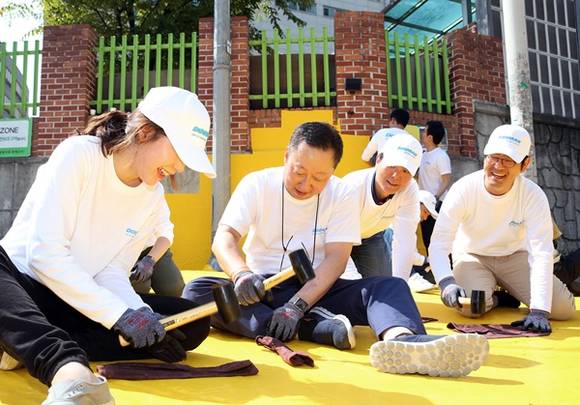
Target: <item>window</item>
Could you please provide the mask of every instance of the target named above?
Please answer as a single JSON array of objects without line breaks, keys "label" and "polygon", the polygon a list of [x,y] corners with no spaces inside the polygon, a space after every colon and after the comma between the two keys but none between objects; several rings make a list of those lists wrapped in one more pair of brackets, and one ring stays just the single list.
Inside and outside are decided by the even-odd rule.
[{"label": "window", "polygon": [[326,17],[335,17],[336,13],[339,11],[346,11],[343,9],[337,8],[329,6],[323,6],[323,15]]},{"label": "window", "polygon": [[304,7],[298,4],[297,2],[293,1],[289,1],[288,4],[288,8],[291,10],[296,11],[300,11],[302,12],[311,14],[316,15],[316,4],[315,4],[310,7]]}]

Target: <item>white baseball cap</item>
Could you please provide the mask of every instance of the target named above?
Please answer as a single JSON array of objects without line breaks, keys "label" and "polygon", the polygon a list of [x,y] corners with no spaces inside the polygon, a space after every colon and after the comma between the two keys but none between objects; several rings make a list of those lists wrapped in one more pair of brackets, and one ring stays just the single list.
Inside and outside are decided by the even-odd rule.
[{"label": "white baseball cap", "polygon": [[193,170],[204,173],[210,178],[216,177],[215,170],[208,158],[205,149],[210,127],[210,118],[206,108],[199,100],[195,93],[176,87],[158,87],[150,89],[146,96],[139,104],[138,109],[150,120],[162,128],[180,158],[186,166]]},{"label": "white baseball cap", "polygon": [[430,192],[425,190],[419,190],[419,200],[426,208],[434,219],[437,219],[438,213],[436,210],[436,199],[434,195]]},{"label": "white baseball cap", "polygon": [[382,146],[378,152],[383,154],[381,165],[382,164],[389,166],[400,166],[404,167],[410,172],[412,176],[415,176],[420,164],[422,156],[422,148],[418,140],[410,134],[397,134],[388,139]]},{"label": "white baseball cap", "polygon": [[519,126],[506,124],[507,125],[502,125],[494,129],[484,149],[484,155],[499,154],[505,154],[517,163],[521,163],[525,157],[529,155],[530,151],[531,141],[529,133],[523,128]]}]

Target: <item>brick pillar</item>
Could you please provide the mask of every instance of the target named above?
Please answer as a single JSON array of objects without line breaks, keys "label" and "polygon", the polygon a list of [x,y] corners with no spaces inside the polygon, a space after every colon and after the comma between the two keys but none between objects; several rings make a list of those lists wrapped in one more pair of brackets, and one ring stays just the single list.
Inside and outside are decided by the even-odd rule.
[{"label": "brick pillar", "polygon": [[454,113],[458,118],[459,133],[457,138],[450,136],[449,143],[449,150],[451,154],[475,158],[478,157],[474,127],[474,99],[493,103],[506,104],[506,99],[502,43],[500,38],[478,34],[474,32],[474,26],[454,31],[447,36],[449,49],[449,69],[452,99],[454,106]]},{"label": "brick pillar", "polygon": [[[337,115],[342,132],[346,134],[363,135],[370,135],[375,131],[385,125],[388,120],[388,106],[384,28],[384,15],[380,13],[368,12],[338,12],[334,21],[337,99]],[[350,93],[345,90],[345,79],[353,77],[362,79],[362,91]]]},{"label": "brick pillar", "polygon": [[41,82],[40,115],[36,132],[32,144],[32,156],[48,156],[58,144],[77,130],[82,130],[85,126],[89,115],[90,103],[94,94],[96,56],[94,49],[97,43],[97,35],[89,25],[63,25],[45,27],[43,45],[41,71]]},{"label": "brick pillar", "polygon": [[[249,151],[251,147],[248,122],[249,116],[249,78],[248,21],[247,17],[232,17],[231,22],[231,89],[231,152],[244,152]],[[213,106],[213,18],[201,18],[199,22],[198,77],[198,96],[212,115]],[[208,150],[211,150],[211,136],[208,143]]]}]

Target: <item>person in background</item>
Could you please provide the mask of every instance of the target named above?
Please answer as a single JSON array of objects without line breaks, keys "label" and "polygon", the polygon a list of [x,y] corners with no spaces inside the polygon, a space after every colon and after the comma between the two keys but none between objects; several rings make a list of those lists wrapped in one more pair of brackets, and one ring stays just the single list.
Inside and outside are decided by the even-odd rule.
[{"label": "person in background", "polygon": [[378,151],[379,151],[384,143],[391,137],[398,134],[408,134],[404,129],[407,125],[409,121],[409,113],[403,109],[396,108],[392,110],[388,124],[389,128],[384,128],[379,130],[374,134],[361,155],[362,160],[369,162],[373,165],[375,164]]}]

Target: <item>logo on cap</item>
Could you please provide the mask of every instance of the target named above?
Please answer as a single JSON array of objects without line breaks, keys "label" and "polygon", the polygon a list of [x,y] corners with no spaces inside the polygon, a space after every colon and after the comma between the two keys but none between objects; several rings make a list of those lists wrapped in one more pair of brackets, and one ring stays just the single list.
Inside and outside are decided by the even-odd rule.
[{"label": "logo on cap", "polygon": [[407,147],[399,146],[397,149],[402,151],[408,155],[412,156],[413,158],[417,157],[417,153],[413,150]]},{"label": "logo on cap", "polygon": [[202,139],[202,140],[206,141],[209,135],[209,132],[206,130],[197,126],[194,126],[192,130],[194,136],[195,136]]},{"label": "logo on cap", "polygon": [[520,143],[521,145],[521,140],[512,136],[504,135],[502,135],[497,138],[499,139],[503,139],[509,142],[515,143],[519,145]]}]

